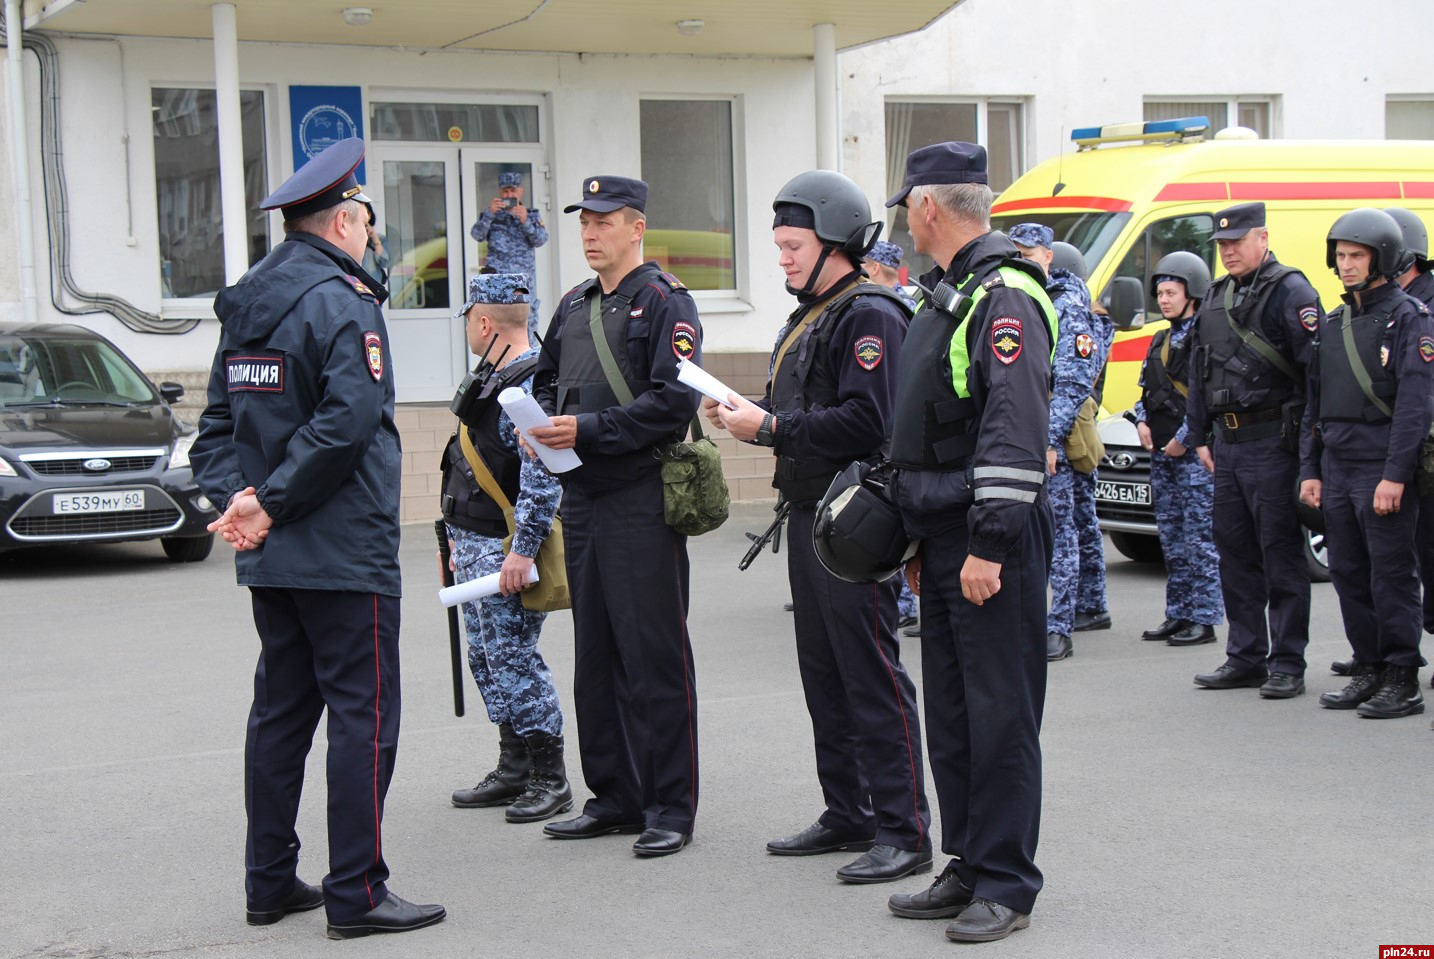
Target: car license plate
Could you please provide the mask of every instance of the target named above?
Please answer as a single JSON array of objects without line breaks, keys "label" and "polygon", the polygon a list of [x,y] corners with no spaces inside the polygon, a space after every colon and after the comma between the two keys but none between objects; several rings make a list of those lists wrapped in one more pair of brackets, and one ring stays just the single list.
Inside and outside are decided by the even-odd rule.
[{"label": "car license plate", "polygon": [[1106,481],[1097,481],[1095,495],[1098,500],[1116,503],[1147,506],[1152,504],[1150,485],[1142,483],[1130,483]]},{"label": "car license plate", "polygon": [[143,490],[118,490],[92,493],[53,494],[52,512],[57,515],[129,511],[143,510],[145,506],[145,495]]}]

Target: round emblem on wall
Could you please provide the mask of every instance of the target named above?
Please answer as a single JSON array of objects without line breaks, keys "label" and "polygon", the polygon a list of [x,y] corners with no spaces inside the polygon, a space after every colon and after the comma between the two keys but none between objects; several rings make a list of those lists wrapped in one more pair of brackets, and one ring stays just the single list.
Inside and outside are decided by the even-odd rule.
[{"label": "round emblem on wall", "polygon": [[304,116],[299,125],[300,146],[306,156],[311,158],[337,141],[358,136],[358,127],[352,116],[342,108],[331,104],[321,104],[310,109]]},{"label": "round emblem on wall", "polygon": [[448,139],[452,142],[460,142],[463,138],[463,132],[461,128],[457,126],[451,126],[447,132]]}]

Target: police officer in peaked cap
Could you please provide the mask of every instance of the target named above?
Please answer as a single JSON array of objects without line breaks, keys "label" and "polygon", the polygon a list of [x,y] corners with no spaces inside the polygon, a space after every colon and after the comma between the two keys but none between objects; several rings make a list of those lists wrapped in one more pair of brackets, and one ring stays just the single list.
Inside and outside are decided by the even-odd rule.
[{"label": "police officer in peaked cap", "polygon": [[1225,662],[1211,672],[1195,675],[1195,684],[1211,689],[1258,687],[1264,699],[1288,699],[1304,693],[1305,651],[1309,639],[1310,587],[1302,530],[1293,494],[1299,473],[1298,444],[1305,399],[1305,377],[1321,312],[1318,295],[1300,270],[1279,263],[1271,251],[1263,203],[1253,201],[1218,211],[1213,237],[1227,274],[1214,282],[1196,319],[1186,421],[1189,443],[1214,477],[1213,529],[1228,627]]},{"label": "police officer in peaked cap", "polygon": [[738,439],[775,450],[775,486],[788,504],[788,569],[793,600],[797,658],[813,730],[817,772],[825,807],[813,825],[766,844],[773,855],[802,856],[852,850],[864,853],[835,871],[847,883],[880,883],[931,870],[932,855],[914,686],[900,660],[896,577],[877,583],[847,581],[825,567],[813,536],[818,520],[818,504],[838,473],[854,461],[879,457],[889,431],[901,348],[910,314],[902,300],[886,285],[868,281],[860,265],[881,230],[860,187],[833,170],[800,173],[780,189],[774,201],[773,236],[788,292],[798,301],[773,354],[773,371],[764,397],[758,404],[732,393],[733,411],[709,399],[703,405],[710,419]]},{"label": "police officer in peaked cap", "polygon": [[1416,460],[1434,414],[1434,324],[1423,303],[1408,295],[1394,280],[1403,268],[1404,240],[1398,223],[1383,210],[1357,209],[1337,218],[1327,237],[1327,262],[1345,286],[1344,303],[1323,319],[1309,376],[1306,422],[1314,427],[1301,438],[1301,499],[1323,510],[1331,580],[1338,595],[1346,634],[1355,654],[1347,687],[1320,695],[1322,707],[1353,710],[1367,718],[1395,718],[1424,712],[1417,672],[1424,663],[1419,651],[1422,617],[1415,538],[1421,501],[1412,485]]},{"label": "police officer in peaked cap", "polygon": [[584,254],[597,275],[565,294],[553,315],[535,378],[534,393],[553,425],[530,430],[531,437],[555,449],[575,448],[583,464],[563,476],[562,510],[575,632],[574,702],[585,782],[593,795],[577,818],[545,824],[544,833],[559,839],[586,839],[616,833],[639,833],[632,852],[644,858],[676,854],[691,841],[698,800],[697,696],[692,648],[686,625],[689,591],[687,539],[665,523],[658,448],[683,438],[694,418],[700,397],[677,380],[677,364],[684,359],[700,362],[702,329],[692,297],[678,279],[642,258],[648,185],[639,179],[599,175],[584,180],[581,199],[564,210],[578,213]]},{"label": "police officer in peaked cap", "polygon": [[[191,460],[201,489],[225,511],[211,527],[235,547],[238,583],[249,587],[261,645],[245,749],[247,921],[270,925],[290,913],[325,906],[331,939],[413,930],[443,920],[443,906],[410,904],[388,889],[381,823],[399,735],[399,435],[394,423],[394,377],[381,305],[387,294],[359,265],[367,243],[367,208],[354,174],[365,152],[362,139],[339,140],[309,161],[260,205],[283,212],[286,238],[233,286],[220,292],[214,306],[223,327]],[[328,710],[328,812],[329,870],[321,889],[298,879],[299,838],[295,829],[306,758],[319,718]]]},{"label": "police officer in peaked cap", "polygon": [[921,638],[928,755],[941,813],[943,851],[953,857],[927,891],[891,896],[888,909],[902,917],[951,919],[945,935],[955,941],[990,941],[1026,927],[1043,878],[1034,861],[1041,810],[1040,728],[1046,685],[1046,592],[1052,541],[1051,514],[1044,492],[1051,368],[1059,324],[1040,267],[1021,259],[1007,236],[990,230],[986,153],[978,144],[951,142],[921,148],[908,156],[904,186],[886,205],[904,204],[915,248],[940,264],[919,281],[928,292],[903,345],[903,374],[897,386],[890,457],[898,469],[892,491],[911,537],[922,542],[906,570],[921,601]]}]

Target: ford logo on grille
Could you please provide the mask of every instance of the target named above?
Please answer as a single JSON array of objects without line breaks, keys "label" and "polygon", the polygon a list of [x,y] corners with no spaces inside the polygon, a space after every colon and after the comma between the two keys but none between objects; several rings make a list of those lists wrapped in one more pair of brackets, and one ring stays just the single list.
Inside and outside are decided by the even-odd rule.
[{"label": "ford logo on grille", "polygon": [[1127,452],[1118,452],[1105,457],[1106,462],[1112,467],[1118,470],[1127,470],[1131,468],[1135,465],[1136,460],[1134,456]]},{"label": "ford logo on grille", "polygon": [[112,465],[110,460],[102,458],[94,458],[83,461],[82,465],[83,469],[89,472],[101,472],[109,470]]}]

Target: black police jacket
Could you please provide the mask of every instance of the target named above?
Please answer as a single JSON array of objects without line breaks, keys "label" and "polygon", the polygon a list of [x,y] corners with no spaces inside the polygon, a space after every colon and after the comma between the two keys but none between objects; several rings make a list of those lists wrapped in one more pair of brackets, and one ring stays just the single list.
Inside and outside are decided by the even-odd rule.
[{"label": "black police jacket", "polygon": [[1425,272],[1417,275],[1405,290],[1411,296],[1434,309],[1434,272]]},{"label": "black police jacket", "polygon": [[[1341,460],[1384,460],[1383,479],[1407,484],[1412,478],[1418,450],[1434,416],[1434,321],[1426,307],[1390,282],[1363,292],[1351,325],[1358,355],[1371,379],[1375,395],[1391,408],[1393,417],[1386,417],[1371,404],[1356,381],[1343,341],[1343,309],[1334,310],[1321,322],[1317,354],[1308,376],[1309,391],[1301,440],[1301,478],[1321,478],[1319,450],[1311,428],[1318,421],[1323,448]],[[1353,311],[1353,296],[1347,293],[1343,298]]]},{"label": "black police jacket", "polygon": [[214,306],[223,327],[209,382],[208,402],[190,458],[204,494],[222,510],[236,492],[252,485],[273,525],[263,546],[236,554],[237,578],[241,585],[352,591],[396,596],[401,594],[398,558],[401,450],[394,418],[395,389],[387,331],[379,305],[386,294],[344,251],[313,235],[292,233],[233,286],[220,292]]},{"label": "black police jacket", "polygon": [[[1155,448],[1162,449],[1175,437],[1185,419],[1187,408],[1186,394],[1188,389],[1190,349],[1192,336],[1186,335],[1178,345],[1166,348],[1174,330],[1173,326],[1154,333],[1142,370],[1142,401]],[[1192,318],[1171,323],[1194,322]]]},{"label": "black police jacket", "polygon": [[[625,277],[611,295],[602,295],[596,281],[589,281],[566,293],[555,309],[534,380],[533,395],[548,414],[577,416],[576,450],[583,465],[562,475],[563,484],[576,483],[591,494],[623,488],[657,475],[660,467],[655,448],[682,439],[696,414],[701,395],[676,380],[677,363],[685,358],[700,364],[702,331],[695,304],[681,282],[649,261]],[[635,395],[632,404],[623,404],[614,397],[599,366],[589,330],[589,296],[601,296],[602,325],[621,374]]]}]

